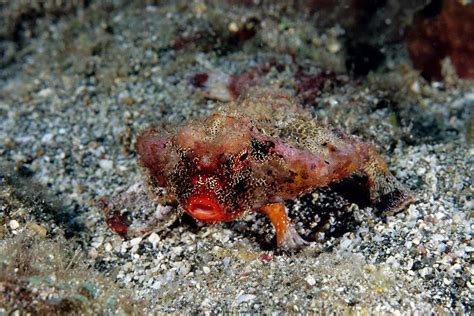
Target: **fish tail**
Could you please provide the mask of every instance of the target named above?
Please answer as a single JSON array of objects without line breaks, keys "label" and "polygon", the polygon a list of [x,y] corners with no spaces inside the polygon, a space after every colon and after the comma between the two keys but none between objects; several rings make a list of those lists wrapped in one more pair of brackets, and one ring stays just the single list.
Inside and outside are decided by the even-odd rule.
[{"label": "fish tail", "polygon": [[412,203],[414,199],[410,191],[403,186],[391,173],[386,162],[376,151],[370,144],[368,150],[368,158],[362,168],[362,170],[368,178],[368,183],[371,203],[378,211],[384,214],[389,215],[395,214],[405,209],[408,205]]}]

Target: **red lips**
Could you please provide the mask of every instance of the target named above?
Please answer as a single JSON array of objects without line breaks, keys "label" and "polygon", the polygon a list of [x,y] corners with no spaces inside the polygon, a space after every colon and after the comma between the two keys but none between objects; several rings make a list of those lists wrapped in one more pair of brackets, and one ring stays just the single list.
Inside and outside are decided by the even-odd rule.
[{"label": "red lips", "polygon": [[242,211],[225,211],[223,206],[219,203],[213,192],[205,191],[201,191],[201,192],[190,197],[185,204],[184,210],[190,215],[196,219],[204,222],[209,224],[213,224],[221,222],[231,221],[242,216]]},{"label": "red lips", "polygon": [[193,192],[184,204],[184,210],[190,215],[196,219],[209,224],[213,224],[227,221],[231,221],[241,216],[242,212],[237,212],[231,209],[227,209],[223,203],[218,198],[215,191],[210,188],[214,187],[222,189],[223,185],[220,180],[201,174],[200,175],[191,177],[191,183],[194,185]]},{"label": "red lips", "polygon": [[198,195],[190,198],[187,203],[185,209],[190,215],[199,220],[207,222],[217,222],[222,221],[225,216],[225,214],[215,199],[210,197],[206,195]]}]

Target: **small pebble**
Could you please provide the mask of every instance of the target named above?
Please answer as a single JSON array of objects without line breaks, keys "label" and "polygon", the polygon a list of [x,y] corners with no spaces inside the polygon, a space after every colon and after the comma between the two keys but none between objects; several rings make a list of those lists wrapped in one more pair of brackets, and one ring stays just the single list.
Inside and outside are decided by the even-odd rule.
[{"label": "small pebble", "polygon": [[421,92],[420,83],[418,81],[414,81],[410,86],[410,89],[413,93],[418,94]]},{"label": "small pebble", "polygon": [[104,246],[104,248],[106,252],[110,252],[112,249],[112,245],[109,243],[105,243]]},{"label": "small pebble", "polygon": [[19,222],[15,220],[11,220],[9,223],[10,228],[13,230],[15,230],[19,228],[20,226]]},{"label": "small pebble", "polygon": [[104,236],[99,236],[93,240],[91,244],[92,247],[97,249],[97,248],[101,246],[104,240]]},{"label": "small pebble", "polygon": [[94,259],[96,259],[98,257],[98,253],[96,249],[95,248],[91,248],[90,250],[89,248],[88,254],[89,258]]},{"label": "small pebble", "polygon": [[436,241],[441,241],[445,240],[445,236],[444,236],[440,234],[433,234],[431,238],[432,240],[438,242]]},{"label": "small pebble", "polygon": [[231,22],[228,27],[229,31],[235,33],[239,31],[239,28],[236,22]]},{"label": "small pebble", "polygon": [[312,275],[307,275],[309,276],[306,276],[305,281],[309,284],[307,285],[314,286],[316,283],[316,281]]},{"label": "small pebble", "polygon": [[426,172],[426,168],[422,167],[418,168],[416,172],[418,176],[423,176]]},{"label": "small pebble", "polygon": [[341,45],[342,44],[337,41],[333,40],[334,41],[330,41],[327,46],[328,50],[332,53],[336,53],[340,51],[342,47]]},{"label": "small pebble", "polygon": [[351,239],[347,239],[343,240],[340,244],[340,248],[341,250],[345,250],[351,245],[352,241]]},{"label": "small pebble", "polygon": [[148,240],[152,245],[154,249],[155,249],[157,245],[160,240],[160,237],[155,233],[151,233],[149,237],[148,236]]},{"label": "small pebble", "polygon": [[251,294],[243,294],[238,296],[237,295],[236,301],[237,305],[246,302],[253,301],[256,297],[255,295]]},{"label": "small pebble", "polygon": [[114,161],[110,160],[103,159],[99,161],[99,165],[102,169],[107,170],[111,170],[113,167],[113,162]]},{"label": "small pebble", "polygon": [[130,246],[132,246],[132,247],[140,244],[142,240],[142,237],[137,237],[130,240]]},{"label": "small pebble", "polygon": [[51,96],[53,94],[53,90],[50,88],[46,88],[44,89],[43,89],[38,92],[38,96],[45,98]]},{"label": "small pebble", "polygon": [[224,268],[227,268],[228,267],[230,263],[230,259],[229,257],[225,257],[223,260],[223,264]]},{"label": "small pebble", "polygon": [[48,143],[52,141],[54,137],[54,134],[50,133],[47,133],[42,136],[41,141],[43,143]]}]

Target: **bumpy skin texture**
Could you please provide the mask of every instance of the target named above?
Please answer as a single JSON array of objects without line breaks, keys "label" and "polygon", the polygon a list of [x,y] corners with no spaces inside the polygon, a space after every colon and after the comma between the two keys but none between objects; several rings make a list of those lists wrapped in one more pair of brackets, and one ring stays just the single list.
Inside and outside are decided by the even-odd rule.
[{"label": "bumpy skin texture", "polygon": [[273,222],[277,236],[277,245],[286,248],[296,248],[304,244],[287,217],[283,202],[304,193],[340,180],[358,172],[367,176],[367,183],[373,205],[383,212],[398,212],[412,200],[411,196],[388,170],[386,163],[370,144],[364,143],[338,129],[311,117],[308,113],[303,112],[297,102],[287,94],[264,91],[252,94],[220,108],[207,118],[195,120],[182,127],[173,135],[162,135],[152,128],[139,136],[136,146],[141,165],[148,174],[148,182],[151,188],[158,186],[163,187],[175,198],[183,210],[198,220],[211,224],[240,218],[248,211],[262,211]]}]

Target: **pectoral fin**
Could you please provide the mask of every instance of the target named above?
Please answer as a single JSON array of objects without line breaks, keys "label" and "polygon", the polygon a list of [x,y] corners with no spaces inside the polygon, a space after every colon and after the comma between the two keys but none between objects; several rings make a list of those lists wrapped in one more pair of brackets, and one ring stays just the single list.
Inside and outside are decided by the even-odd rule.
[{"label": "pectoral fin", "polygon": [[294,227],[291,223],[288,217],[283,203],[274,203],[260,208],[259,210],[267,216],[271,221],[274,227],[276,232],[276,236],[277,246],[287,250],[294,250],[302,247],[308,243],[302,239]]}]

